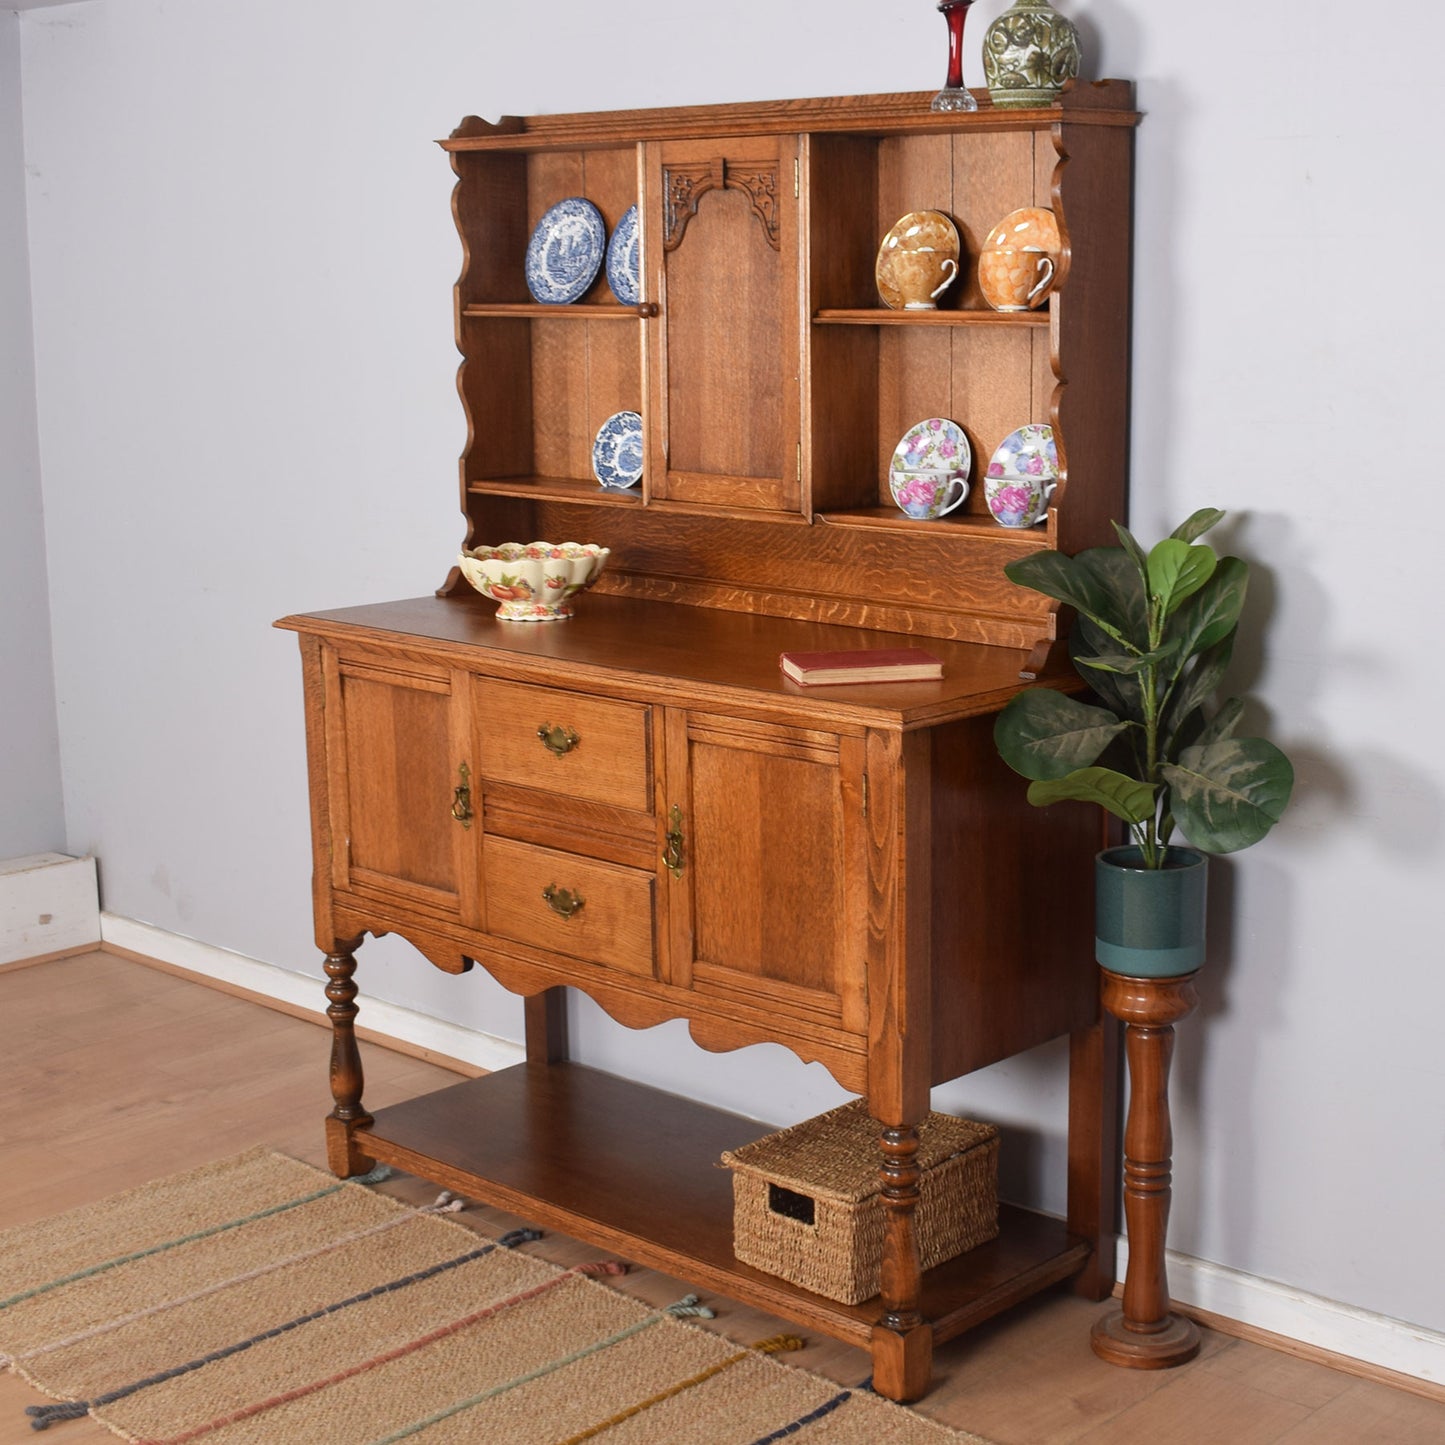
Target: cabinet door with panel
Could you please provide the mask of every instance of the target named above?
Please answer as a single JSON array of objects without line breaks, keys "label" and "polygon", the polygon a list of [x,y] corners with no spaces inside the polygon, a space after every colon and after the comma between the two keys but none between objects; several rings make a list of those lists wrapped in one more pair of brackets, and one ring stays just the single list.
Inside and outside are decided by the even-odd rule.
[{"label": "cabinet door with panel", "polygon": [[467,761],[465,674],[400,653],[327,649],[324,654],[327,804],[330,820],[330,882],[339,892],[397,900],[420,913],[447,920],[470,921],[475,909],[475,848],[472,777]]},{"label": "cabinet door with panel", "polygon": [[650,292],[660,299],[660,314],[649,322],[649,491],[652,498],[778,511],[797,511],[801,505],[799,372],[796,136],[775,135],[657,143],[647,148],[647,215],[657,232],[648,234]]},{"label": "cabinet door with panel", "polygon": [[777,1020],[793,1020],[854,1035],[866,1031],[864,855],[862,739],[836,733],[741,719],[698,710],[670,709],[667,726],[668,798],[672,800],[680,839],[671,874],[669,975],[671,983],[694,991],[700,1008],[710,999],[760,1007]]}]

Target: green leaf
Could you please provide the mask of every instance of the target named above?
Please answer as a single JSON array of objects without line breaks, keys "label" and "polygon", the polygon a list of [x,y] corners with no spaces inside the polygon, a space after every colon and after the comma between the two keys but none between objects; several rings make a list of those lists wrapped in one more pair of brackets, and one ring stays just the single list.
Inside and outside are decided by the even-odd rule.
[{"label": "green leaf", "polygon": [[1148,565],[1147,554],[1129,530],[1116,521],[1112,525],[1123,549],[1137,569],[1142,583],[1147,584],[1148,576]]},{"label": "green leaf", "polygon": [[1075,655],[1073,659],[1076,665],[1116,674],[1134,676],[1151,666],[1156,666],[1169,658],[1177,649],[1177,644],[1172,642],[1153,652],[1139,656],[1128,654],[1114,654],[1106,653],[1093,656]]},{"label": "green leaf", "polygon": [[1101,547],[1084,550],[1075,558],[1076,570],[1096,603],[1096,614],[1108,622],[1114,637],[1124,641],[1131,651],[1146,652],[1150,644],[1148,605],[1144,578],[1129,556],[1117,547]]},{"label": "green leaf", "polygon": [[1206,651],[1237,627],[1247,593],[1249,566],[1239,558],[1227,556],[1218,560],[1216,568],[1205,584],[1180,607],[1167,626],[1165,636],[1178,638],[1184,657]]},{"label": "green leaf", "polygon": [[1000,713],[995,723],[994,741],[1002,759],[1017,772],[1033,780],[1052,780],[1094,762],[1112,739],[1127,726],[1108,711],[1085,704],[1053,689],[1039,688],[1018,693]]},{"label": "green leaf", "polygon": [[1204,508],[1196,511],[1171,534],[1173,538],[1188,543],[1192,543],[1218,523],[1227,514],[1218,508]]},{"label": "green leaf", "polygon": [[1168,618],[1183,601],[1203,587],[1215,569],[1217,558],[1212,549],[1204,545],[1191,545],[1173,538],[1167,538],[1160,542],[1150,551],[1147,562],[1149,593],[1157,600],[1163,617]]},{"label": "green leaf", "polygon": [[[1126,674],[1111,674],[1095,671],[1089,675],[1090,687],[1100,700],[1122,718],[1141,723],[1143,714],[1140,687],[1136,679]],[[1079,615],[1075,620],[1068,642],[1069,655],[1076,668],[1082,672],[1080,661],[1081,657],[1106,655],[1111,652],[1114,640],[1087,618]]]},{"label": "green leaf", "polygon": [[1232,631],[1196,660],[1195,664],[1176,685],[1170,696],[1160,727],[1160,736],[1165,739],[1165,752],[1172,753],[1175,748],[1175,739],[1184,737],[1184,724],[1190,715],[1210,701],[1221,682],[1231,659],[1236,633]]},{"label": "green leaf", "polygon": [[1229,853],[1249,846],[1263,838],[1281,816],[1292,792],[1293,768],[1283,753],[1266,739],[1228,739],[1194,745],[1182,751],[1177,765],[1166,764],[1161,770],[1171,786],[1173,818],[1194,846],[1209,853]]},{"label": "green leaf", "polygon": [[1126,642],[1111,619],[1108,595],[1096,587],[1080,557],[1070,557],[1054,551],[1041,551],[1013,560],[1004,566],[1005,575],[1018,584],[1027,586],[1073,608],[1082,615],[1091,617],[1117,641]]},{"label": "green leaf", "polygon": [[1230,699],[1219,708],[1212,720],[1207,723],[1194,740],[1196,746],[1225,740],[1232,737],[1241,720],[1244,707],[1243,700],[1237,697]]},{"label": "green leaf", "polygon": [[1037,806],[1045,806],[1058,801],[1073,800],[1096,804],[1129,825],[1142,824],[1153,815],[1155,799],[1153,788],[1110,769],[1098,767],[1085,767],[1056,780],[1032,782],[1027,791],[1028,802]]}]

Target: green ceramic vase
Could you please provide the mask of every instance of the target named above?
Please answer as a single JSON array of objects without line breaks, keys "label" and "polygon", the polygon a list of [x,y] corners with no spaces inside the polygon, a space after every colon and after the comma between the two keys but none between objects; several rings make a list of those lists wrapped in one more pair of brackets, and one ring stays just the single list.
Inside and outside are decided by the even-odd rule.
[{"label": "green ceramic vase", "polygon": [[1105,850],[1095,857],[1095,947],[1097,963],[1112,972],[1131,977],[1160,978],[1190,974],[1200,967],[1205,955],[1207,856],[1191,848],[1170,847],[1164,869],[1146,869],[1139,847],[1127,846]]},{"label": "green ceramic vase", "polygon": [[1054,10],[1048,0],[1017,0],[985,29],[983,51],[985,77],[993,104],[1002,108],[1026,108],[1052,105],[1065,83],[1079,74],[1080,51],[1078,31],[1072,22]]}]

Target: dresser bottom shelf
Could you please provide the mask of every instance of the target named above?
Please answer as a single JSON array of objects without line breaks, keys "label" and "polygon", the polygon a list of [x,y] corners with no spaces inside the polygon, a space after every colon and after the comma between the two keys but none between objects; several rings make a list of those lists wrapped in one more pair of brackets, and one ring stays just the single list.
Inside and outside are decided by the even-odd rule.
[{"label": "dresser bottom shelf", "polygon": [[[837,1303],[737,1261],[732,1250],[732,1178],[719,1156],[770,1131],[752,1120],[574,1063],[516,1065],[376,1112],[373,1124],[355,1134],[356,1148],[371,1157],[653,1268],[865,1348],[882,1308],[877,1298],[855,1306]],[[1004,1204],[998,1238],[924,1273],[921,1306],[938,1342],[948,1339],[1084,1267],[1091,1251],[1056,1219]]]}]

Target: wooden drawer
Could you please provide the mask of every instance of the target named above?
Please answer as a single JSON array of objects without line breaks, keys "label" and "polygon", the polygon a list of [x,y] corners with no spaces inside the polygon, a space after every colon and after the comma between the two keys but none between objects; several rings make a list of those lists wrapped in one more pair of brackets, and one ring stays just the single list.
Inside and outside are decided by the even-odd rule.
[{"label": "wooden drawer", "polygon": [[[639,811],[652,811],[651,708],[562,690],[479,678],[475,682],[474,702],[481,776],[486,779],[540,789]],[[540,734],[550,729],[566,750],[559,753],[548,746]]]},{"label": "wooden drawer", "polygon": [[[493,935],[648,977],[654,976],[653,917],[654,878],[650,874],[504,838],[488,837],[483,846],[487,931]],[[547,889],[581,900],[569,917],[564,915],[546,899]],[[565,908],[571,900],[560,895],[557,902]]]}]

